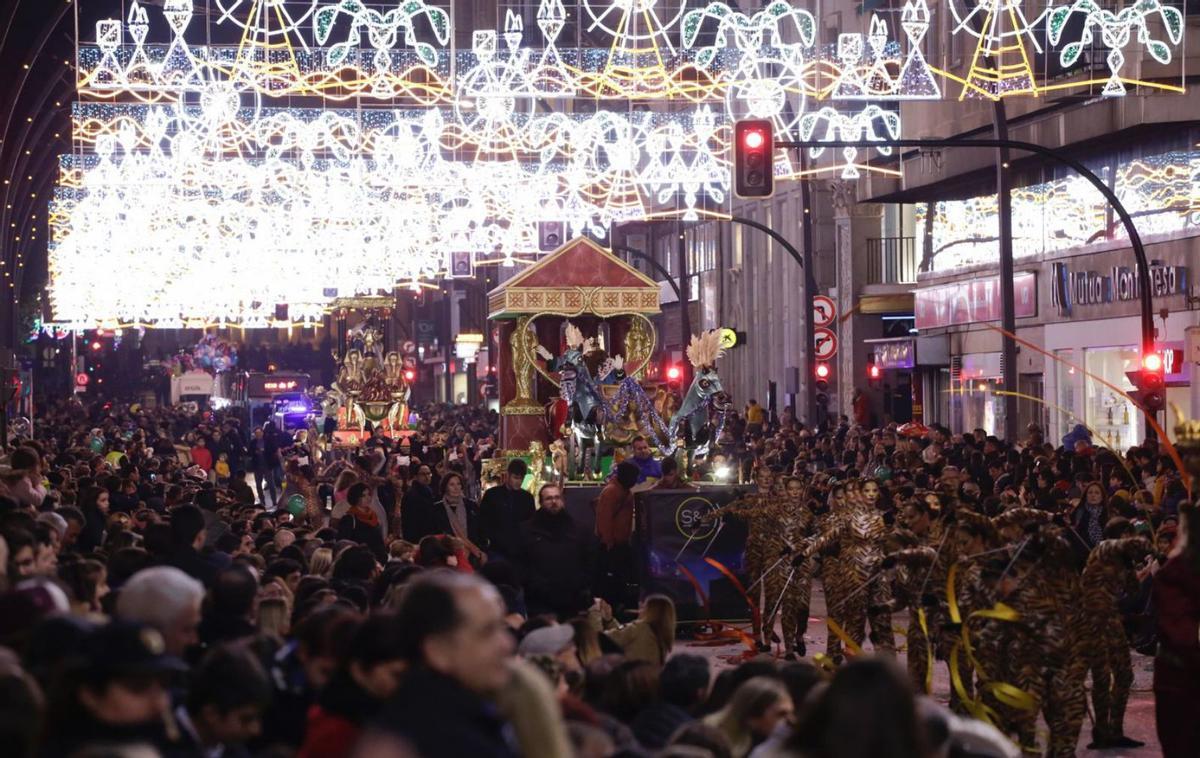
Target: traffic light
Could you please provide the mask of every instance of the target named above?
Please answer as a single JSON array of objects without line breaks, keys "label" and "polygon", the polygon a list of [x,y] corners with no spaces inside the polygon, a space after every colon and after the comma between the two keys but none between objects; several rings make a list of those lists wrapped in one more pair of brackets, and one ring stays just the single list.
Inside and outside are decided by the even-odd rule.
[{"label": "traffic light", "polygon": [[412,369],[406,369],[403,374],[405,379],[406,383],[411,383],[415,381],[416,377],[416,372]]},{"label": "traffic light", "polygon": [[831,370],[829,364],[824,362],[818,362],[815,366],[814,372],[817,390],[821,392],[827,391],[829,386],[829,381]]},{"label": "traffic light", "polygon": [[1140,392],[1141,403],[1147,412],[1156,413],[1163,410],[1166,404],[1165,379],[1165,369],[1163,359],[1159,352],[1155,351],[1147,353],[1143,356],[1141,370],[1138,377],[1138,388]]},{"label": "traffic light", "polygon": [[734,188],[736,196],[742,198],[764,198],[772,196],[774,187],[773,166],[773,155],[774,145],[772,121],[768,119],[739,121],[735,123],[734,134]]},{"label": "traffic light", "polygon": [[867,377],[870,384],[874,385],[880,382],[882,378],[882,368],[874,361],[874,355],[868,356],[867,371]]},{"label": "traffic light", "polygon": [[665,373],[668,383],[675,384],[679,383],[681,381],[683,374],[682,368],[679,365],[673,364],[668,366]]}]

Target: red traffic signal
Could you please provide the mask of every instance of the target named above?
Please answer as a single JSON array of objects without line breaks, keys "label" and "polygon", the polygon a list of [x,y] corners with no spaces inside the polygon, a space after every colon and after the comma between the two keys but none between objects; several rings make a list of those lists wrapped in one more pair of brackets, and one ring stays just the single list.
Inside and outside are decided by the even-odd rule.
[{"label": "red traffic signal", "polygon": [[404,377],[405,381],[410,383],[414,381],[416,377],[416,373],[413,369],[408,369],[404,371]]},{"label": "red traffic signal", "polygon": [[1157,351],[1153,351],[1143,355],[1141,362],[1141,369],[1137,374],[1137,384],[1142,405],[1148,413],[1156,413],[1164,409],[1166,405],[1165,372],[1165,366],[1162,354]]},{"label": "red traffic signal", "polygon": [[682,377],[683,373],[681,367],[677,365],[672,365],[667,368],[666,373],[667,380],[670,382],[678,382]]},{"label": "red traffic signal", "polygon": [[829,385],[829,380],[831,372],[831,368],[829,364],[824,362],[817,362],[814,369],[816,387],[819,391],[823,392],[827,390]]},{"label": "red traffic signal", "polygon": [[875,364],[870,364],[868,367],[868,378],[873,381],[879,380],[882,376],[882,372],[879,366]]},{"label": "red traffic signal", "polygon": [[734,155],[733,166],[735,195],[741,198],[763,198],[771,196],[774,188],[773,165],[774,140],[773,135],[773,122],[767,119],[737,121],[734,126]]}]

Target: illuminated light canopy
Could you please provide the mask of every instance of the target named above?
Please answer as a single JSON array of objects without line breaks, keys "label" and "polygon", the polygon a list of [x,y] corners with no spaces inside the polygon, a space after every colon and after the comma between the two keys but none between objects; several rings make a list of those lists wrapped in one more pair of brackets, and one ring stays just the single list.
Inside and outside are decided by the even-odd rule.
[{"label": "illuminated light canopy", "polygon": [[[1114,221],[1107,201],[1082,177],[1072,175],[1012,190],[1014,256],[1021,259],[1123,238],[1126,233],[1123,225]],[[1200,233],[1200,148],[1188,150],[1168,151],[1139,158],[1116,165],[1096,165],[1091,168],[1102,176],[1115,174],[1110,184],[1133,218],[1143,240]],[[916,224],[923,225],[930,213],[931,253],[927,271],[944,272],[994,262],[998,219],[995,195],[986,195],[972,198],[916,204]]]},{"label": "illuminated light canopy", "polygon": [[[163,0],[152,8],[133,0],[124,19],[105,19],[95,26],[95,43],[79,46],[73,132],[76,154],[65,157],[50,213],[50,296],[56,320],[75,326],[228,324],[274,326],[274,303],[287,303],[291,322],[319,322],[333,298],[423,284],[445,274],[452,253],[468,252],[476,265],[525,263],[538,256],[537,222],[561,219],[576,233],[670,212],[689,220],[729,200],[731,120],[769,118],[780,138],[888,140],[899,135],[898,100],[940,98],[957,82],[960,95],[1001,97],[1024,90],[1091,86],[1091,81],[1020,83],[1001,61],[994,73],[981,61],[964,81],[936,68],[922,50],[933,19],[926,0],[906,0],[897,23],[878,13],[864,18],[865,34],[845,33],[829,46],[817,41],[817,20],[809,10],[776,0],[749,14],[720,3],[650,0],[541,1],[531,16],[507,9],[500,30],[472,30],[470,49],[456,49],[449,12],[427,0],[369,4],[356,0],[213,0],[209,15],[196,19],[193,0]],[[1010,55],[1008,42],[1065,54],[1099,29],[1102,43],[1143,44],[1154,61],[1170,60],[1181,39],[1182,14],[1149,0],[1106,14],[1085,0],[1026,21],[1012,0],[950,0],[955,33],[977,35],[981,48]],[[591,49],[564,46],[568,24],[611,42]],[[866,167],[855,151],[843,151],[828,168],[851,178]],[[1063,10],[1089,18],[1078,40],[1059,39],[1067,27]],[[153,13],[161,13],[170,36],[165,45],[149,40]],[[1122,79],[1117,65],[1108,81],[1141,87],[1174,86]],[[773,167],[777,176],[794,173],[781,150]],[[188,38],[231,41],[196,44]]]}]

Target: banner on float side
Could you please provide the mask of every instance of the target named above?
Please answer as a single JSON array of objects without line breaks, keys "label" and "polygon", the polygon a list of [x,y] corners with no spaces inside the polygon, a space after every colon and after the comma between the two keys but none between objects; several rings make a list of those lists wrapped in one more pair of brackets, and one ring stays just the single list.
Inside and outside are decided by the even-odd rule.
[{"label": "banner on float side", "polygon": [[[749,618],[750,610],[741,592],[709,559],[732,572],[746,585],[744,567],[747,530],[743,522],[735,519],[704,521],[702,517],[744,494],[749,488],[729,485],[692,490],[653,490],[639,494],[637,500],[637,527],[642,565],[642,595],[657,592],[670,596],[675,603],[679,620]],[[709,608],[705,612],[705,598]]]}]

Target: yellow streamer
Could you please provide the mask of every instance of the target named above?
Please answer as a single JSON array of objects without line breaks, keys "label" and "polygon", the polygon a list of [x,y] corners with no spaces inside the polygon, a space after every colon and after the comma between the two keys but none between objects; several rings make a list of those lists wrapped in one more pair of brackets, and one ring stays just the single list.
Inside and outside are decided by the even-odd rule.
[{"label": "yellow streamer", "polygon": [[[1037,700],[1033,695],[1009,683],[987,681],[986,671],[974,656],[969,633],[969,623],[964,623],[957,600],[956,583],[959,563],[955,562],[948,571],[946,591],[950,620],[960,626],[960,638],[951,650],[949,665],[952,687],[962,703],[973,716],[994,726],[999,726],[1001,718],[995,710],[983,702],[982,693],[986,691],[1003,704],[1016,710],[1033,711],[1037,709]],[[983,618],[1006,622],[1019,621],[1020,613],[1004,603],[996,602],[992,608],[973,611],[967,616],[967,621],[974,618]],[[968,662],[974,670],[979,681],[980,698],[970,698],[963,680],[959,659],[960,649],[964,653]]]},{"label": "yellow streamer", "polygon": [[924,608],[918,608],[917,613],[919,626],[923,633],[925,638],[926,652],[926,668],[924,686],[926,695],[932,695],[934,664],[934,652],[928,628],[926,614]]},{"label": "yellow streamer", "polygon": [[862,655],[863,651],[860,645],[854,641],[840,625],[830,617],[826,616],[826,622],[827,626],[832,633],[842,641],[846,648],[848,653],[857,656]]},{"label": "yellow streamer", "polygon": [[831,673],[836,672],[837,666],[830,657],[823,653],[817,653],[813,655],[813,660],[822,670]]}]

